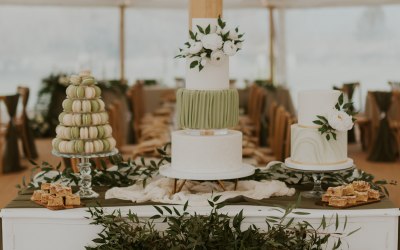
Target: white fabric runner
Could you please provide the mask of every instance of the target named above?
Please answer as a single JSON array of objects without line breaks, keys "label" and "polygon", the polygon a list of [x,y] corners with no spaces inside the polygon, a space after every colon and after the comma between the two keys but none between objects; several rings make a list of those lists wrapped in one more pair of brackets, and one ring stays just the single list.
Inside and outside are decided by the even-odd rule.
[{"label": "white fabric runner", "polygon": [[[295,194],[295,188],[288,188],[285,183],[276,180],[268,181],[238,181],[237,191],[227,191],[223,192],[220,186],[215,182],[202,182],[187,180],[184,186],[180,192],[172,195],[173,190],[174,180],[169,178],[161,177],[156,177],[147,183],[146,187],[144,189],[142,184],[136,184],[129,187],[119,188],[118,187],[112,188],[106,192],[105,197],[107,199],[115,198],[125,200],[130,200],[137,203],[149,201],[165,203],[180,204],[184,204],[187,200],[191,206],[208,206],[207,200],[218,195],[222,195],[218,202],[221,202],[227,199],[239,196],[245,196],[250,198],[259,200],[271,197],[272,196],[291,196]],[[226,190],[233,190],[235,184],[231,182],[224,182]]]}]

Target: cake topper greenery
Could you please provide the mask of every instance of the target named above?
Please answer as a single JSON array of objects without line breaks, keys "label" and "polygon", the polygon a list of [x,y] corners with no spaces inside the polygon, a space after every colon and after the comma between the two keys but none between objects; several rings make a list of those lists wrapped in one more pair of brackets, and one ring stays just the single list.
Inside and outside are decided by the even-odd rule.
[{"label": "cake topper greenery", "polygon": [[326,134],[325,135],[328,142],[332,137],[335,141],[337,137],[336,131],[347,131],[352,129],[355,120],[354,116],[356,113],[351,108],[353,104],[352,102],[344,103],[344,98],[343,93],[341,93],[335,106],[332,110],[327,117],[321,115],[317,115],[318,119],[313,121],[313,123],[321,126],[318,130],[322,135]]},{"label": "cake topper greenery", "polygon": [[209,25],[205,27],[198,25],[196,26],[197,30],[189,30],[190,40],[184,44],[184,47],[179,49],[179,54],[174,57],[177,58],[191,58],[190,68],[196,68],[200,71],[209,63],[216,65],[220,64],[225,60],[227,56],[234,56],[242,47],[243,37],[244,33],[240,34],[237,26],[235,29],[228,29],[225,22],[219,17],[217,25]]}]

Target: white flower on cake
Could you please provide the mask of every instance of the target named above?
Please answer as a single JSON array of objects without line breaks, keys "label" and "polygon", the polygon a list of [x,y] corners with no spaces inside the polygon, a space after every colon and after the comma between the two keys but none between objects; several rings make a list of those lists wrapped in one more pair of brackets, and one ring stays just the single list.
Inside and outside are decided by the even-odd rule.
[{"label": "white flower on cake", "polygon": [[321,115],[317,115],[318,119],[313,121],[314,124],[319,125],[318,131],[323,135],[325,134],[325,136],[328,141],[332,138],[336,141],[336,131],[344,132],[352,129],[354,124],[355,118],[353,117],[356,113],[351,109],[352,103],[343,103],[343,93],[341,93],[335,106],[329,114],[327,118]]},{"label": "white flower on cake", "polygon": [[351,129],[352,129],[354,123],[353,122],[352,117],[345,112],[334,109],[329,115],[328,118],[328,122],[331,127],[338,131],[347,131]]},{"label": "white flower on cake", "polygon": [[203,48],[203,46],[201,42],[193,42],[193,45],[192,43],[189,49],[189,53],[192,54],[196,54],[200,52]]},{"label": "white flower on cake", "polygon": [[204,36],[201,38],[201,42],[204,48],[207,49],[214,51],[221,48],[223,44],[223,42],[222,37],[215,33],[211,33],[213,34],[208,34]]},{"label": "white flower on cake", "polygon": [[220,65],[224,59],[225,55],[224,54],[221,50],[217,50],[213,52],[212,51],[211,58],[211,62],[216,65]]},{"label": "white flower on cake", "polygon": [[208,59],[206,58],[202,58],[200,62],[200,65],[204,67],[207,63]]},{"label": "white flower on cake", "polygon": [[231,30],[227,28],[226,23],[219,18],[218,19],[218,26],[210,24],[204,27],[198,25],[194,27],[194,31],[189,31],[190,37],[190,41],[185,43],[184,47],[179,49],[179,54],[174,58],[191,58],[190,68],[198,67],[200,72],[208,63],[215,64],[220,64],[224,60],[226,56],[233,56],[241,49],[243,40],[242,41],[243,34],[239,34],[239,29],[237,28]]},{"label": "white flower on cake", "polygon": [[237,51],[237,48],[235,44],[231,41],[228,41],[224,43],[223,50],[226,55],[231,56],[235,55]]},{"label": "white flower on cake", "polygon": [[229,32],[229,38],[232,40],[237,40],[238,38],[238,32],[237,34],[236,30],[232,30],[230,31]]}]

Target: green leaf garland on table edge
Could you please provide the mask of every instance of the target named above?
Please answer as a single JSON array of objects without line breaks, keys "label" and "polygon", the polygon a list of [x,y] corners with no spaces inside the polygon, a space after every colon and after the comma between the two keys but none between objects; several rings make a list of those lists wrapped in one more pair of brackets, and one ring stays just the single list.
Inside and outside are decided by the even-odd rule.
[{"label": "green leaf garland on table edge", "polygon": [[[288,217],[289,214],[306,215],[307,213],[293,211],[300,203],[300,195],[296,203],[276,210],[282,212],[282,216],[269,216],[264,219],[269,230],[265,231],[251,224],[247,229],[243,229],[242,223],[244,219],[242,211],[233,217],[218,212],[225,204],[217,202],[220,196],[215,196],[209,203],[212,209],[209,215],[190,215],[187,211],[188,204],[183,205],[183,212],[180,205],[171,209],[166,206],[154,206],[158,213],[148,219],[142,219],[129,211],[128,215],[123,215],[119,209],[107,214],[101,207],[90,207],[88,211],[91,216],[92,224],[102,226],[103,230],[93,241],[97,246],[86,246],[86,249],[154,249],[214,249],[322,249],[329,239],[334,239],[333,249],[340,248],[344,238],[354,233],[360,229],[348,233],[344,233],[347,223],[346,217],[343,226],[339,228],[339,220],[338,216],[330,218],[323,217],[319,226],[314,227],[306,221],[294,222],[294,219]],[[101,161],[102,169],[95,169],[92,173],[92,186],[124,187],[139,183],[145,186],[148,179],[157,174],[160,166],[172,160],[169,154],[170,142],[162,148],[157,150],[161,157],[159,161],[151,161],[147,164],[142,157],[138,163],[130,160],[124,162],[120,155],[109,157],[110,162],[118,167],[116,171],[109,171],[104,161]],[[17,185],[18,189],[37,188],[41,183],[33,183],[33,175],[38,171],[43,171],[39,176],[44,177],[45,182],[53,182],[61,180],[65,183],[72,184],[77,184],[80,180],[79,176],[68,167],[61,171],[61,163],[54,167],[44,161],[41,165],[32,162],[35,166],[32,170],[32,174],[29,184],[23,179],[21,185]],[[379,180],[375,181],[373,175],[357,169],[330,174],[326,174],[324,181],[326,186],[335,186],[358,180],[363,180],[370,183],[371,187],[378,190],[385,195],[389,195],[385,185],[389,184],[396,185],[394,181]],[[304,185],[311,182],[311,176],[306,174],[287,171],[281,167],[281,163],[277,163],[267,170],[257,169],[254,175],[242,180],[280,180],[289,185]],[[163,231],[155,230],[155,222],[167,222],[167,229]],[[58,171],[57,175],[51,178],[43,176],[53,170]],[[334,224],[336,229],[332,232],[326,232],[326,228],[332,228]]]},{"label": "green leaf garland on table edge", "polygon": [[[96,249],[258,249],[285,250],[326,249],[325,245],[330,239],[334,240],[333,249],[337,249],[342,245],[344,238],[358,231],[360,228],[348,233],[344,233],[347,225],[347,216],[344,220],[344,224],[340,223],[338,215],[329,218],[323,217],[318,227],[314,227],[307,221],[294,222],[294,218],[290,218],[289,214],[305,215],[309,213],[293,211],[300,202],[300,195],[297,203],[282,209],[277,209],[283,216],[269,216],[264,219],[268,230],[263,230],[252,224],[246,228],[243,224],[244,219],[243,210],[232,217],[219,211],[224,205],[218,202],[219,196],[215,196],[209,202],[211,209],[210,215],[188,214],[188,203],[182,206],[170,208],[166,206],[153,206],[159,213],[147,219],[142,219],[129,211],[126,217],[119,209],[109,213],[98,207],[89,208],[91,224],[103,226],[103,229],[93,241],[96,246],[86,246],[87,250]],[[167,228],[162,231],[156,230],[156,224],[160,222],[167,223]],[[331,232],[327,232],[329,227]]]}]

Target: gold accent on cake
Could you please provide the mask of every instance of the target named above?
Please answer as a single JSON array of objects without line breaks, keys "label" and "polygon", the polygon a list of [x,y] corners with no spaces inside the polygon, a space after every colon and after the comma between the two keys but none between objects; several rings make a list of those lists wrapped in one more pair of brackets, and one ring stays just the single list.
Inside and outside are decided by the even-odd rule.
[{"label": "gold accent on cake", "polygon": [[343,161],[340,161],[332,163],[306,163],[295,161],[292,159],[289,160],[296,164],[303,165],[320,166],[325,166],[334,165],[346,163],[349,160],[347,159]]}]

